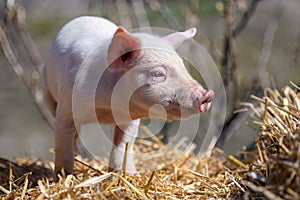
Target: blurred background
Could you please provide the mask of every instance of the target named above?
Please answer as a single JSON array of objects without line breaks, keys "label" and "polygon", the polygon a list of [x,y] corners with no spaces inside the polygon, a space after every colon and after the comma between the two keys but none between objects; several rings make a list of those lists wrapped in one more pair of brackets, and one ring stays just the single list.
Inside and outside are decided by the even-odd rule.
[{"label": "blurred background", "polygon": [[[112,1],[106,0],[25,0],[21,1],[1,1],[1,20],[5,25],[4,10],[6,2],[12,2],[23,6],[22,14],[27,14],[23,24],[26,29],[43,60],[46,59],[49,47],[54,36],[65,23],[75,17],[85,15],[95,15],[104,17],[128,29],[146,26],[162,27],[180,31],[188,27],[195,26],[199,29],[195,38],[208,52],[216,63],[223,78],[227,93],[227,116],[224,131],[224,141],[217,143],[228,152],[233,154],[251,141],[255,137],[257,130],[252,123],[253,119],[249,114],[237,115],[232,112],[240,107],[239,102],[251,101],[249,94],[262,95],[264,88],[269,87],[281,88],[286,85],[290,85],[290,81],[300,86],[300,1],[296,0],[226,0],[222,1],[212,0],[116,0]],[[38,110],[30,93],[22,81],[18,77],[1,50],[0,57],[1,72],[0,77],[0,156],[10,159],[20,155],[32,155],[39,158],[50,159],[54,156],[47,151],[54,146],[54,133],[43,118]],[[15,33],[10,32],[6,34],[11,37],[15,48],[26,69],[33,70],[32,63],[28,57],[24,48]],[[209,117],[209,113],[205,114],[201,123],[205,125]],[[176,122],[169,129],[170,134],[177,127]],[[194,143],[201,143],[201,136],[196,136]],[[86,132],[92,132],[92,128],[87,127]],[[93,141],[93,137],[91,133],[88,140]],[[94,141],[97,148],[97,141]]]}]

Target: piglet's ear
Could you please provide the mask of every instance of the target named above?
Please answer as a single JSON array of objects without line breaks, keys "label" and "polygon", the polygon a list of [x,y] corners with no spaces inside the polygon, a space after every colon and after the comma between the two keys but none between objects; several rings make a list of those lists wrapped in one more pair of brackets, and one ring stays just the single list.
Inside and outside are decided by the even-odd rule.
[{"label": "piglet's ear", "polygon": [[119,27],[114,34],[114,35],[108,49],[107,56],[107,63],[111,69],[117,69],[122,70],[126,69],[132,65],[139,58],[141,54],[141,50],[140,49],[141,45],[139,39],[135,37],[129,33],[123,28]]},{"label": "piglet's ear", "polygon": [[194,26],[193,28],[187,29],[186,31],[182,32],[176,32],[168,35],[164,37],[174,48],[175,49],[179,47],[184,41],[193,37],[196,35],[197,30]]}]

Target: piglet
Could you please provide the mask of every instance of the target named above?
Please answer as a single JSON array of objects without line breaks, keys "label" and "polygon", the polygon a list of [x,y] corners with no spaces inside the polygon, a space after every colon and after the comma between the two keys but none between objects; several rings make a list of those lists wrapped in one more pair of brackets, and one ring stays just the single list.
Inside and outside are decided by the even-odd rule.
[{"label": "piglet", "polygon": [[[183,32],[176,32],[163,37],[159,37],[148,33],[131,33],[107,20],[99,17],[83,16],[74,19],[62,27],[54,39],[52,44],[47,62],[44,69],[45,98],[55,118],[55,167],[54,171],[56,175],[63,169],[66,174],[71,174],[73,170],[76,142],[80,125],[91,123],[115,124],[115,129],[109,163],[109,170],[121,170],[126,143],[133,143],[137,136],[140,119],[153,118],[163,118],[168,120],[181,119],[197,113],[206,111],[210,108],[214,92],[210,90],[206,90],[190,76],[184,65],[182,60],[174,50],[183,42],[196,34],[196,28],[191,28]],[[129,154],[126,164],[126,171],[136,173],[132,147],[128,149]]]}]

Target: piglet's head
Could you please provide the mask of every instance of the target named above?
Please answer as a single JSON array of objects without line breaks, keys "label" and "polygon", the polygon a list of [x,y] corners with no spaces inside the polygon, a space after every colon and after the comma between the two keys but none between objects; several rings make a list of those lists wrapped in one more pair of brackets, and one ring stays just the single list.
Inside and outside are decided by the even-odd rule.
[{"label": "piglet's head", "polygon": [[[121,100],[123,95],[130,93],[129,107],[131,115],[135,118],[148,118],[150,108],[151,110],[151,117],[160,118],[167,118],[168,120],[184,118],[196,113],[207,111],[211,107],[211,102],[214,96],[214,92],[210,90],[206,90],[195,80],[189,74],[184,65],[182,60],[175,50],[185,41],[195,36],[196,32],[196,28],[191,28],[183,32],[176,32],[163,37],[158,37],[150,34],[142,33],[129,33],[120,27],[115,33],[108,50],[108,56],[109,68],[112,70],[123,71],[127,78],[123,79],[124,83],[120,84],[124,93],[119,95]],[[135,88],[133,92],[131,89],[125,87]]]}]

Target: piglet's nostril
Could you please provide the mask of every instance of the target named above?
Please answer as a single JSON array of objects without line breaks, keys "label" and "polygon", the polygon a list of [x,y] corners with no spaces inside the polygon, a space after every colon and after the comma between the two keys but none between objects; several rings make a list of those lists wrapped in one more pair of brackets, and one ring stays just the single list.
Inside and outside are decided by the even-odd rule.
[{"label": "piglet's nostril", "polygon": [[214,97],[214,92],[210,90],[209,91],[205,90],[206,91],[202,92],[202,102],[200,103],[207,103],[211,102]]},{"label": "piglet's nostril", "polygon": [[214,92],[211,90],[207,91],[206,92],[205,97],[210,100],[212,100],[214,97]]},{"label": "piglet's nostril", "polygon": [[207,97],[209,94],[207,90],[203,90],[202,93],[203,96]]}]

